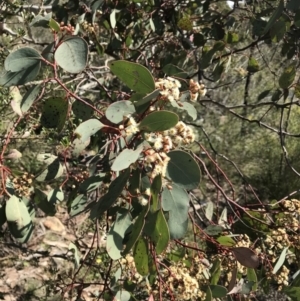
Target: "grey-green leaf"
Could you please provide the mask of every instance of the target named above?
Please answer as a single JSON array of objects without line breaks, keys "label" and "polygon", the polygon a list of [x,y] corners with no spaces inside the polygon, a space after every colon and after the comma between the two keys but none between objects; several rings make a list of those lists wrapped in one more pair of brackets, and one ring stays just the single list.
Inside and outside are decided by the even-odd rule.
[{"label": "grey-green leaf", "polygon": [[32,68],[36,68],[39,70],[41,63],[41,56],[35,49],[27,47],[25,47],[17,50],[8,55],[4,63],[4,67],[6,71],[14,72],[18,72]]},{"label": "grey-green leaf", "polygon": [[189,190],[197,188],[200,182],[201,173],[198,164],[190,154],[184,151],[178,150],[167,153],[170,158],[167,168],[166,176],[174,183],[180,187]]},{"label": "grey-green leaf", "polygon": [[164,187],[162,193],[162,206],[164,211],[172,211],[172,214],[176,220],[180,223],[182,223],[186,221],[188,217],[189,200],[189,196],[186,191],[182,188],[174,185],[171,190],[166,187]]},{"label": "grey-green leaf", "polygon": [[78,37],[72,37],[65,40],[60,44],[55,52],[54,57],[58,65],[66,71],[70,73],[79,73],[85,69],[88,61],[88,44],[84,39],[77,36]]},{"label": "grey-green leaf", "polygon": [[88,120],[83,122],[76,128],[75,133],[81,141],[85,141],[97,132],[105,126],[97,119],[90,119]]},{"label": "grey-green leaf", "polygon": [[276,263],[272,272],[274,274],[276,274],[278,271],[282,266],[283,265],[286,258],[286,256],[288,251],[288,247],[285,247],[282,251],[277,262]]},{"label": "grey-green leaf", "polygon": [[124,149],[117,157],[114,161],[111,167],[111,170],[116,171],[120,171],[129,167],[129,166],[137,161],[143,149],[144,148],[140,147],[139,148],[135,150],[129,149]]},{"label": "grey-green leaf", "polygon": [[42,85],[33,85],[26,93],[23,97],[21,101],[20,107],[22,112],[25,113],[28,111],[33,103],[37,98],[40,92],[41,86]]},{"label": "grey-green leaf", "polygon": [[112,103],[107,109],[105,113],[106,118],[113,123],[117,124],[123,121],[124,117],[125,116],[133,114],[135,112],[135,108],[131,101],[119,101]]},{"label": "grey-green leaf", "polygon": [[118,212],[114,223],[111,227],[109,231],[107,236],[106,249],[110,257],[114,260],[120,259],[122,257],[121,253],[123,249],[123,238],[124,240],[125,233],[131,225],[131,218],[129,213],[127,209],[123,208],[121,208]]}]

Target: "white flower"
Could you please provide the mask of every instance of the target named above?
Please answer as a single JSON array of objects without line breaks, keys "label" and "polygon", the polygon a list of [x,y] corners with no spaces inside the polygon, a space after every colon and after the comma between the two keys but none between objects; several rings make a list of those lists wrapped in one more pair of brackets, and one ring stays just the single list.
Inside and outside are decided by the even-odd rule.
[{"label": "white flower", "polygon": [[154,149],[158,151],[162,149],[163,148],[163,144],[162,139],[161,137],[158,137],[154,143],[153,146]]},{"label": "white flower", "polygon": [[147,199],[143,196],[139,196],[138,199],[139,203],[143,206],[146,206],[148,203],[148,199]]}]

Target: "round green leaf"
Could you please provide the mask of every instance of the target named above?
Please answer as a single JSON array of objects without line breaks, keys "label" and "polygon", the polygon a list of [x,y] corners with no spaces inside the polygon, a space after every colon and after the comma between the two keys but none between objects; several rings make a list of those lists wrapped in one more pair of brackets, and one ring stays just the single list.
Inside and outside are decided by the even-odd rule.
[{"label": "round green leaf", "polygon": [[88,46],[87,42],[83,39],[79,37],[70,37],[62,42],[59,46],[55,52],[54,56],[56,61],[58,65],[66,71],[72,73],[78,73],[84,70],[86,67],[88,59]]},{"label": "round green leaf", "polygon": [[198,164],[190,154],[184,151],[178,150],[167,153],[170,158],[167,168],[166,176],[175,184],[185,189],[189,190],[197,188],[200,182],[201,173]]},{"label": "round green leaf", "polygon": [[[84,103],[78,100],[74,100],[76,101],[72,104],[72,110],[75,116],[83,121],[85,121],[89,119],[93,116],[94,112],[93,108],[92,108],[88,106]],[[92,104],[92,101],[86,98],[83,98],[87,103]]]},{"label": "round green leaf", "polygon": [[139,64],[122,60],[114,61],[109,64],[111,71],[125,84],[131,89],[136,92],[142,93],[145,95],[154,91],[155,87],[154,79],[151,74],[147,68]]},{"label": "round green leaf", "polygon": [[42,111],[41,122],[42,126],[46,127],[47,128],[57,128],[58,132],[61,132],[64,126],[67,117],[68,109],[68,102],[62,98],[53,97],[48,99],[44,102]]},{"label": "round green leaf", "polygon": [[168,111],[156,111],[146,116],[141,122],[139,126],[140,130],[146,131],[149,132],[154,132],[167,130],[175,126],[178,122],[178,115],[172,112]]},{"label": "round green leaf", "polygon": [[125,116],[133,114],[135,112],[135,108],[131,101],[119,101],[112,103],[107,109],[105,113],[106,118],[113,123],[117,124],[123,121],[124,117]]}]

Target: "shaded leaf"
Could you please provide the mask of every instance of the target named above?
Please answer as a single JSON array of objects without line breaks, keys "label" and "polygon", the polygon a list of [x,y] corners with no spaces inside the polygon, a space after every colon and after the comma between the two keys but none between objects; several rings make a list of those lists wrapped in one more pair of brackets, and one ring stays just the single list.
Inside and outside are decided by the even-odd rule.
[{"label": "shaded leaf", "polygon": [[155,90],[155,85],[154,80],[149,70],[145,67],[139,64],[127,61],[120,60],[118,61],[114,61],[109,64],[111,71],[123,82],[131,89],[136,92],[147,94]]},{"label": "shaded leaf", "polygon": [[170,157],[170,161],[168,163],[166,173],[166,177],[172,181],[175,184],[185,189],[189,190],[197,188],[200,182],[201,172],[200,174],[200,169],[197,163],[191,155],[187,152],[179,150],[171,151],[167,155]]},{"label": "shaded leaf", "polygon": [[100,199],[97,203],[95,208],[92,211],[91,209],[91,213],[90,217],[93,218],[99,217],[111,207],[117,199],[123,190],[129,178],[130,174],[130,169],[128,169],[120,173],[120,174],[116,179],[112,181],[108,189],[108,192],[100,198]]},{"label": "shaded leaf", "polygon": [[103,180],[104,177],[99,175],[95,176],[92,176],[86,179],[81,183],[80,184],[78,188],[78,192],[81,193],[87,193],[92,191],[96,189],[102,184]]},{"label": "shaded leaf", "polygon": [[227,289],[225,287],[218,285],[211,285],[209,286],[212,294],[213,299],[214,298],[222,298],[226,296],[227,294]]},{"label": "shaded leaf", "polygon": [[45,169],[44,169],[37,175],[35,179],[39,182],[49,181],[60,177],[63,173],[63,167],[57,157],[53,156],[50,160],[52,161],[44,161],[47,165]]},{"label": "shaded leaf", "polygon": [[42,126],[46,127],[47,128],[57,128],[58,132],[61,132],[65,124],[68,112],[68,102],[62,98],[53,97],[46,100],[43,105],[42,111],[41,122]]},{"label": "shaded leaf", "polygon": [[169,211],[168,228],[169,226],[170,238],[173,239],[179,239],[183,238],[186,234],[188,227],[188,219],[185,220],[187,221],[181,222],[177,220],[179,219],[176,219],[176,215],[173,214],[173,211]]},{"label": "shaded leaf", "polygon": [[108,232],[107,237],[106,249],[108,253],[109,256],[114,260],[120,259],[122,256],[121,252],[123,251],[123,240],[126,232],[131,225],[131,218],[129,213],[127,209],[122,208],[121,207],[117,213],[116,219],[115,221]]},{"label": "shaded leaf", "polygon": [[75,269],[77,269],[80,265],[80,253],[78,249],[75,244],[71,242],[69,245],[68,249],[72,251],[74,255],[74,259]]},{"label": "shaded leaf", "polygon": [[233,253],[237,261],[242,265],[249,268],[257,268],[259,265],[259,259],[255,252],[248,248],[244,247],[238,247],[236,248],[232,248],[231,250]]},{"label": "shaded leaf", "polygon": [[162,69],[162,70],[166,75],[170,76],[174,76],[180,78],[184,78],[184,79],[188,77],[188,74],[182,69],[175,65],[171,64],[166,64]]},{"label": "shaded leaf", "polygon": [[122,253],[123,256],[127,254],[132,248],[136,242],[139,238],[143,230],[145,223],[145,219],[149,210],[149,204],[146,206],[144,206],[142,211],[138,216],[132,228],[132,232],[130,233],[128,241],[126,242],[126,246]]},{"label": "shaded leaf", "polygon": [[252,285],[251,290],[256,291],[258,286],[258,281],[256,273],[254,269],[252,268],[247,268],[247,277],[248,281],[252,282],[253,283],[253,287]]},{"label": "shaded leaf", "polygon": [[279,19],[283,12],[284,8],[284,1],[282,0],[280,0],[279,4],[276,9],[273,13],[268,22],[262,34],[263,35],[265,35],[271,28],[275,22]]},{"label": "shaded leaf", "polygon": [[18,241],[22,243],[26,243],[30,238],[33,232],[33,225],[31,217],[26,206],[22,200],[15,196],[11,196],[6,203],[5,209],[5,213],[8,225],[10,232]]},{"label": "shaded leaf", "polygon": [[296,72],[295,66],[296,65],[292,64],[288,67],[287,67],[281,75],[279,79],[279,86],[283,89],[285,89],[289,87],[293,82],[295,78]]},{"label": "shaded leaf", "polygon": [[290,298],[291,298],[292,301],[300,301],[300,287],[294,287],[290,286],[288,287],[284,287],[282,291]]},{"label": "shaded leaf", "polygon": [[68,207],[68,211],[71,217],[73,217],[85,211],[88,199],[86,195],[82,194],[79,194],[70,204]]},{"label": "shaded leaf", "polygon": [[[93,108],[87,105],[81,101],[77,100],[76,99],[72,105],[72,110],[76,118],[80,119],[83,121],[85,121],[89,119],[93,116],[94,112]],[[92,104],[92,102],[91,100],[87,98],[83,98],[87,103]]]}]

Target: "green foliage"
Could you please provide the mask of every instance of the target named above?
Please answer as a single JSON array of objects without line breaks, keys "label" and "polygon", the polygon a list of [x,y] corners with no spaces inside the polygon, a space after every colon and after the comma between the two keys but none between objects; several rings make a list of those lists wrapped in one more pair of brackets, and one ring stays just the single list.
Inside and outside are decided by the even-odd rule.
[{"label": "green foliage", "polygon": [[[14,34],[16,41],[28,40],[35,28],[49,33],[48,41],[38,42],[32,35],[32,41],[45,47],[15,47],[11,41],[3,43],[6,53],[1,52],[2,68],[0,78],[1,131],[2,151],[0,155],[1,183],[0,224],[19,243],[27,243],[34,235],[35,215],[41,212],[46,216],[57,217],[62,207],[72,217],[88,216],[95,232],[91,247],[84,250],[84,257],[78,240],[68,245],[66,254],[72,253],[72,271],[65,282],[68,289],[80,280],[84,291],[87,274],[83,268],[96,269],[102,291],[92,293],[99,299],[134,300],[231,300],[231,294],[249,295],[274,284],[293,300],[298,300],[298,278],[290,284],[288,276],[294,266],[299,266],[298,237],[300,202],[290,197],[298,194],[300,169],[298,124],[299,116],[299,67],[297,62],[299,43],[299,6],[297,1],[264,1],[247,5],[247,9],[239,10],[236,5],[231,11],[220,1],[173,2],[165,1],[88,1],[83,5],[67,1],[46,1],[53,11],[45,15],[25,13],[28,35]],[[30,139],[42,139],[45,143],[43,151],[27,152]],[[24,4],[8,4],[9,10],[20,17]],[[106,240],[101,238],[100,224],[105,224]]]}]

